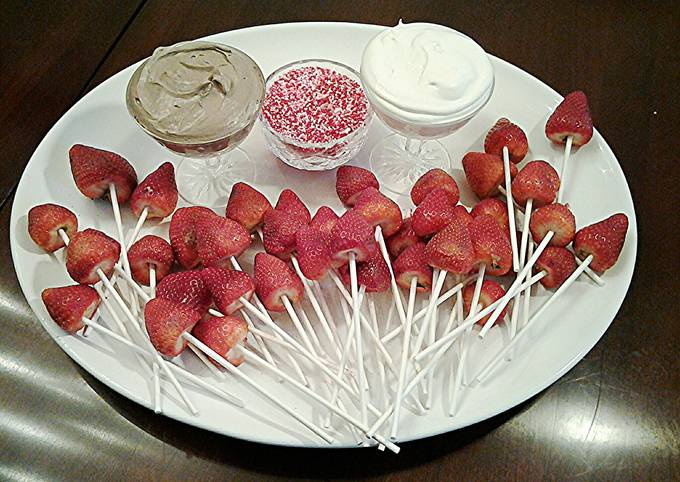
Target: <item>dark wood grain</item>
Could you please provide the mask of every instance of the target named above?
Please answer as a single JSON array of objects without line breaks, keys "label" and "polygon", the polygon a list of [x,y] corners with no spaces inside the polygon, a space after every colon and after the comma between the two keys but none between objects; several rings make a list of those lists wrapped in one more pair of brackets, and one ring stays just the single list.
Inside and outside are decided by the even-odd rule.
[{"label": "dark wood grain", "polygon": [[[633,193],[638,217],[639,255],[631,289],[610,330],[590,353],[563,378],[534,399],[498,417],[454,433],[404,445],[399,457],[370,450],[303,450],[261,446],[208,433],[153,414],[109,390],[76,366],[44,333],[25,302],[13,274],[8,245],[9,202],[0,213],[3,239],[0,248],[0,315],[5,327],[0,342],[0,404],[4,418],[0,426],[0,479],[80,479],[263,480],[364,478],[374,480],[541,480],[680,480],[680,360],[677,341],[680,337],[677,295],[680,289],[676,251],[680,243],[680,218],[677,214],[678,158],[680,151],[680,54],[680,10],[675,2],[582,2],[550,5],[543,2],[246,2],[147,2],[100,68],[74,61],[94,46],[72,40],[54,53],[61,61],[30,76],[30,61],[2,56],[4,66],[9,59],[22,67],[3,81],[3,91],[27,81],[38,92],[59,97],[43,106],[12,100],[0,104],[0,113],[6,133],[9,119],[21,119],[13,134],[12,154],[3,165],[1,189],[7,173],[17,175],[44,131],[79,93],[76,85],[70,95],[49,93],[53,75],[77,71],[82,86],[94,74],[87,90],[161,45],[250,25],[299,20],[337,20],[392,24],[400,18],[444,23],[472,35],[492,53],[523,68],[563,93],[578,87],[588,92],[596,124],[619,158]],[[44,13],[12,4],[2,35],[17,39],[27,35],[49,38],[50,32],[84,28],[70,25],[72,18],[56,6]],[[115,38],[114,11],[109,19],[91,13],[114,38],[98,39],[102,56]],[[24,16],[40,20],[29,26]]]}]

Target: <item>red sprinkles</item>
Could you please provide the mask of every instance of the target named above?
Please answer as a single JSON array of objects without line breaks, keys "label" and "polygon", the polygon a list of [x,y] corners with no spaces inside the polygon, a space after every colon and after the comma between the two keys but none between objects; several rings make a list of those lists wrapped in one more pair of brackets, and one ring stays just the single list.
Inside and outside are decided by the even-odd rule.
[{"label": "red sprinkles", "polygon": [[272,130],[291,140],[306,144],[325,144],[342,138],[364,125],[368,111],[368,102],[359,83],[345,75],[328,68],[310,66],[291,70],[285,73],[268,88],[262,108],[262,113]]}]

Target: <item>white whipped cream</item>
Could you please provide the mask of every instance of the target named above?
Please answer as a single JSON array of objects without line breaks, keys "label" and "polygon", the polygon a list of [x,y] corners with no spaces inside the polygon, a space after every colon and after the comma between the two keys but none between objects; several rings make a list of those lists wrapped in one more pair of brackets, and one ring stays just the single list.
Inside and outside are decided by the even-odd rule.
[{"label": "white whipped cream", "polygon": [[403,121],[422,124],[435,124],[452,122],[468,118],[487,102],[493,89],[494,75],[490,60],[482,48],[470,38],[445,26],[425,23],[400,24],[395,27],[387,29],[375,36],[368,44],[363,53],[361,68],[362,81],[370,99],[378,109]]}]

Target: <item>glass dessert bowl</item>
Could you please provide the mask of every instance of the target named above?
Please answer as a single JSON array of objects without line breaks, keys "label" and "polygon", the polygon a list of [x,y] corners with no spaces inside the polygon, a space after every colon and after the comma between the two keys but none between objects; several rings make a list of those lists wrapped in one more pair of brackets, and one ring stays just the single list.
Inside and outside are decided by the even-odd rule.
[{"label": "glass dessert bowl", "polygon": [[266,94],[260,115],[263,131],[270,149],[280,160],[293,167],[306,170],[328,170],[346,163],[357,154],[364,144],[372,115],[372,110],[360,82],[359,74],[348,66],[333,61],[318,59],[308,59],[287,64],[273,72],[266,80]]},{"label": "glass dessert bowl", "polygon": [[238,181],[253,182],[255,174],[255,166],[245,151],[237,147],[247,136],[255,123],[264,98],[264,77],[258,65],[245,53],[235,48],[212,42],[192,41],[159,48],[137,68],[127,85],[126,104],[129,113],[146,133],[166,148],[183,157],[176,171],[179,194],[189,203],[205,206],[225,206],[232,185]]},{"label": "glass dessert bowl", "polygon": [[374,146],[370,155],[370,165],[381,185],[398,194],[408,195],[411,186],[425,172],[433,168],[450,169],[450,159],[447,150],[437,139],[453,134],[478,113],[491,97],[494,86],[494,73],[490,60],[482,48],[470,38],[445,26],[424,23],[400,24],[395,27],[384,29],[367,44],[362,56],[361,79],[371,106],[381,120],[396,133],[385,137]]}]

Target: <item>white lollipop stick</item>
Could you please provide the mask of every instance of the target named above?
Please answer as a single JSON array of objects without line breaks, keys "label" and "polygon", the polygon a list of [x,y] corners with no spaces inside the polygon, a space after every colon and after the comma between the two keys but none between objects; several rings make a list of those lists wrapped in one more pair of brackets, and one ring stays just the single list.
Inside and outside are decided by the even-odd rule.
[{"label": "white lollipop stick", "polygon": [[[521,318],[522,326],[526,325],[529,319],[530,306],[531,290],[531,285],[523,291],[522,308],[522,316]],[[528,247],[528,255],[529,257],[533,254],[534,246],[533,242],[529,242]],[[511,360],[514,352],[510,351],[507,355],[506,359],[509,361]],[[518,320],[517,328],[518,330],[522,328],[521,327]],[[527,279],[529,278],[530,274],[527,274]],[[513,308],[513,315],[514,313],[514,306]]]},{"label": "white lollipop stick", "polygon": [[[248,326],[249,331],[253,333],[253,337],[255,341],[255,346],[265,357],[267,361],[277,367],[277,363],[275,362],[267,345],[259,334],[254,332],[255,328],[254,324],[252,320],[245,309],[238,310]],[[309,383],[303,373],[301,379],[306,386]],[[280,379],[277,381],[281,382],[284,380]],[[300,372],[296,374],[300,377]],[[275,340],[277,338],[272,336]]]},{"label": "white lollipop stick", "polygon": [[[386,382],[386,375],[383,360],[384,359],[378,352],[374,352],[375,360],[379,374],[380,384],[380,400],[387,400],[388,396]],[[368,301],[369,313],[373,329],[379,337],[379,332],[375,302],[374,300],[370,299]]]},{"label": "white lollipop stick", "polygon": [[560,185],[557,196],[557,203],[562,203],[563,193],[565,182],[565,178],[566,174],[572,146],[573,138],[572,136],[568,136],[565,144],[563,161],[561,167],[561,171],[559,177],[560,181]]},{"label": "white lollipop stick", "polygon": [[149,213],[148,207],[145,207],[139,217],[129,237],[128,244],[129,245],[133,244],[139,234],[142,227],[148,216],[148,211]]},{"label": "white lollipop stick", "polygon": [[509,152],[507,146],[504,146],[502,152],[504,171],[506,197],[506,201],[508,212],[510,236],[513,260],[513,269],[516,273],[519,269],[519,261],[516,234],[515,215],[513,205],[513,201],[511,183]]},{"label": "white lollipop stick", "polygon": [[[527,199],[525,210],[520,250],[520,267],[524,268],[526,259],[527,247],[529,240],[529,229],[531,214],[532,216],[533,199]],[[514,297],[510,323],[510,339],[514,338],[517,331],[517,327],[520,304],[520,300],[522,292],[518,291]]]},{"label": "white lollipop stick", "polygon": [[402,328],[404,327],[406,315],[405,314],[400,292],[396,282],[392,265],[383,235],[381,227],[377,226],[375,231],[375,235],[382,255],[385,262],[387,264],[390,275],[390,281],[394,305],[396,306],[398,315],[399,316]]},{"label": "white lollipop stick", "polygon": [[[172,363],[167,363],[168,368],[183,378],[208,391],[220,397],[226,401],[240,408],[245,407],[245,403],[241,400],[234,396],[206,382],[199,377],[181,367]],[[153,359],[155,351],[148,351],[129,340],[121,336],[101,325],[87,318],[83,318],[83,323],[92,328],[116,340],[134,350],[136,354],[140,354]]]},{"label": "white lollipop stick", "polygon": [[356,257],[354,253],[350,253],[349,268],[353,306],[354,336],[356,360],[359,383],[359,391],[362,423],[366,424],[368,415],[367,404],[368,406],[368,389],[364,365],[361,323],[359,319],[360,313],[358,284],[356,268]]},{"label": "white lollipop stick", "polygon": [[215,377],[222,380],[226,379],[226,376],[212,363],[210,361],[203,353],[191,344],[188,344],[188,348],[197,356]]},{"label": "white lollipop stick", "polygon": [[97,273],[100,279],[128,319],[130,323],[137,330],[148,349],[153,351],[155,360],[163,370],[191,412],[195,415],[199,413],[177,380],[172,372],[168,369],[167,364],[160,356],[151,343],[149,339],[139,326],[137,320],[105,275],[101,268],[97,268]]},{"label": "white lollipop stick", "polygon": [[[240,348],[245,358],[263,367],[267,368],[276,373],[288,382],[334,413],[365,434],[368,430],[368,426],[351,416],[344,410],[335,406],[335,404],[329,402],[314,391],[296,381],[286,374],[278,369],[270,365],[264,360],[248,350]],[[395,453],[399,452],[399,447],[377,434],[371,437]]]},{"label": "white lollipop stick", "polygon": [[385,325],[385,330],[387,333],[391,326],[395,309],[395,307],[394,303],[391,303],[388,311],[386,320]]},{"label": "white lollipop stick", "polygon": [[474,380],[477,383],[481,382],[493,371],[496,366],[503,358],[522,338],[529,330],[530,327],[561,294],[565,292],[574,281],[585,271],[585,267],[592,262],[592,255],[589,255],[581,266],[576,269],[562,284],[546,302],[538,309],[515,338],[508,343],[479,373]]},{"label": "white lollipop stick", "polygon": [[149,286],[150,296],[151,298],[155,298],[156,294],[156,268],[154,264],[151,263],[147,266],[149,266]]},{"label": "white lollipop stick", "polygon": [[404,328],[399,375],[397,387],[392,408],[394,414],[392,421],[390,436],[391,441],[397,438],[400,414],[400,410],[403,398],[403,394],[404,382],[407,370],[410,344],[411,326],[415,304],[417,282],[417,278],[413,277],[410,283],[409,296],[408,300],[406,322]]},{"label": "white lollipop stick", "polygon": [[[155,264],[150,263],[148,264],[149,270],[149,285],[150,289],[151,297],[155,297],[156,287],[156,269]],[[154,387],[154,393],[159,395],[155,399],[157,403],[160,403],[160,385],[159,368],[158,364],[154,363],[153,367],[154,379],[153,377]],[[144,208],[143,214],[148,211],[148,208]],[[136,235],[132,234],[131,239],[135,239]],[[160,410],[160,404],[157,408]]]},{"label": "white lollipop stick", "polygon": [[339,344],[341,341],[339,334],[337,330],[337,325],[332,312],[329,307],[321,286],[321,284],[317,281],[311,281],[310,284],[315,294],[317,299],[320,303],[323,313],[330,326],[333,337]]},{"label": "white lollipop stick", "polygon": [[[126,273],[131,274],[131,272],[122,223],[120,208],[118,202],[116,185],[113,183],[109,183],[109,193],[114,216],[114,220],[116,225],[121,252],[122,264]],[[129,293],[130,305],[131,313],[136,314],[137,312],[137,301],[133,293]]]},{"label": "white lollipop stick", "polygon": [[487,333],[491,329],[503,310],[518,291],[518,288],[524,278],[531,270],[533,266],[555,234],[550,230],[545,236],[533,254],[525,265],[517,275],[515,280],[505,294],[497,301],[500,301],[495,310],[483,327],[479,333],[479,337],[483,338]]},{"label": "white lollipop stick", "polygon": [[318,357],[318,355],[314,348],[308,335],[303,327],[300,319],[292,304],[287,296],[283,295],[281,299],[285,308],[291,319],[298,333],[302,339],[309,352]]},{"label": "white lollipop stick", "polygon": [[[453,319],[457,320],[459,325],[464,323],[463,301],[462,292],[458,291],[454,309],[451,310],[450,321],[451,328],[446,331],[445,335],[449,333],[453,327]],[[453,401],[455,383],[458,376],[457,370],[451,365],[449,373],[449,400]],[[469,331],[466,331],[459,339],[459,351],[461,350],[469,337]],[[458,356],[458,363],[460,363],[460,356]],[[460,383],[463,383],[462,379]]]},{"label": "white lollipop stick", "polygon": [[[435,306],[447,275],[447,271],[434,269],[432,278],[433,286],[428,303],[424,320],[420,328],[420,331],[416,340],[413,352],[419,352],[427,332],[432,320]],[[434,338],[431,342],[434,342]]]},{"label": "white lollipop stick", "polygon": [[[249,385],[270,401],[302,424],[326,442],[330,444],[334,442],[334,439],[322,429],[298,414],[295,410],[289,407],[285,404],[277,397],[268,391],[243,372],[235,367],[229,362],[206,345],[189,333],[185,332],[182,335],[185,340],[194,345],[204,353],[242,381]],[[242,353],[252,353],[242,349]],[[279,372],[279,376],[283,376],[283,372]]]}]

